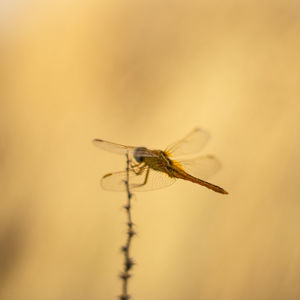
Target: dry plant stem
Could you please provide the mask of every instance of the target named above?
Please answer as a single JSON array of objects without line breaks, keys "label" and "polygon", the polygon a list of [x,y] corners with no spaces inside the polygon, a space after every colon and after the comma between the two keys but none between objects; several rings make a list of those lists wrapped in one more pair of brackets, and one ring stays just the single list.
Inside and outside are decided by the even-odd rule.
[{"label": "dry plant stem", "polygon": [[131,213],[131,200],[133,195],[130,191],[129,184],[129,170],[130,160],[128,154],[126,154],[127,161],[126,172],[126,180],[125,182],[127,194],[127,203],[124,207],[127,212],[127,225],[128,227],[126,244],[122,247],[122,250],[124,254],[124,268],[120,276],[120,277],[122,281],[122,294],[120,297],[121,300],[128,300],[130,297],[128,293],[128,285],[129,279],[131,276],[130,271],[132,268],[134,263],[132,258],[130,256],[130,250],[132,239],[132,238],[135,234],[134,230],[133,229],[133,225]]}]

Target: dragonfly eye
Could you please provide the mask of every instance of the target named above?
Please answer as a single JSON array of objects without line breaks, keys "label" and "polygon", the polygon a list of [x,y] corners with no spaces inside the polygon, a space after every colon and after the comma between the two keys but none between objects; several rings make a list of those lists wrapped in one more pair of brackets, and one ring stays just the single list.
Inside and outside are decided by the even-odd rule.
[{"label": "dragonfly eye", "polygon": [[137,162],[139,162],[139,163],[144,161],[145,157],[145,152],[146,148],[144,147],[137,147],[134,151],[134,157]]}]

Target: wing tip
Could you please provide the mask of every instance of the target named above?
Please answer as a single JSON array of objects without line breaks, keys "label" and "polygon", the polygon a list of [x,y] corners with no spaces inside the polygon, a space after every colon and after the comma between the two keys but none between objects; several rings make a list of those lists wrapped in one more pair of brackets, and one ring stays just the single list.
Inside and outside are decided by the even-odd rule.
[{"label": "wing tip", "polygon": [[96,138],[91,141],[94,143],[99,142],[103,142],[103,140],[102,139],[98,139]]},{"label": "wing tip", "polygon": [[208,131],[205,129],[201,127],[198,127],[198,126],[194,128],[192,132],[200,132],[198,131],[208,134]]},{"label": "wing tip", "polygon": [[102,179],[106,178],[113,175],[111,174],[113,173],[107,173],[109,174],[105,174],[102,178]]}]

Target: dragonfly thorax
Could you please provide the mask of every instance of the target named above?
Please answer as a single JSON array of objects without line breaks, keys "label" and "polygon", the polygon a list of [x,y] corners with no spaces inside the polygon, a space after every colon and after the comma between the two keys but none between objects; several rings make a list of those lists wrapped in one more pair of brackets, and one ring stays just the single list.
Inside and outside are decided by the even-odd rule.
[{"label": "dragonfly thorax", "polygon": [[137,147],[134,151],[134,159],[139,163],[143,162],[145,158],[145,151],[147,151],[147,148],[145,147]]}]

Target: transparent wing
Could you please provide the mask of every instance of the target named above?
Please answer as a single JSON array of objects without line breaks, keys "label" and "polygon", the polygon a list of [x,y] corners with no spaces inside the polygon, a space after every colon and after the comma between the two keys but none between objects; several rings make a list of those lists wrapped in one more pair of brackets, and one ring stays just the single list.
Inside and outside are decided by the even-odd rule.
[{"label": "transparent wing", "polygon": [[[140,191],[148,191],[163,188],[172,184],[177,180],[174,178],[172,178],[165,174],[148,168],[145,168],[143,172],[138,175],[132,170],[129,171],[129,178],[130,190],[135,192]],[[126,170],[120,172],[110,173],[105,175],[101,180],[101,185],[103,189],[113,191],[119,191],[121,192],[126,191],[126,187],[125,183],[127,176]]]},{"label": "transparent wing", "polygon": [[93,141],[94,145],[95,145],[100,148],[107,151],[119,154],[126,155],[126,153],[132,154],[135,151],[133,150],[137,147],[127,146],[99,139],[94,139]]},{"label": "transparent wing", "polygon": [[165,151],[171,155],[171,156],[176,157],[189,154],[193,154],[199,152],[206,144],[209,139],[209,134],[205,131],[204,130],[199,128],[195,128],[192,132],[190,132],[187,136],[173,144],[167,147]]},{"label": "transparent wing", "polygon": [[208,178],[214,174],[219,170],[221,169],[221,164],[218,160],[218,159],[211,155],[204,155],[206,156],[201,156],[188,160],[179,160],[178,162],[180,165],[184,170],[186,172],[191,175],[200,179],[206,179]]}]

